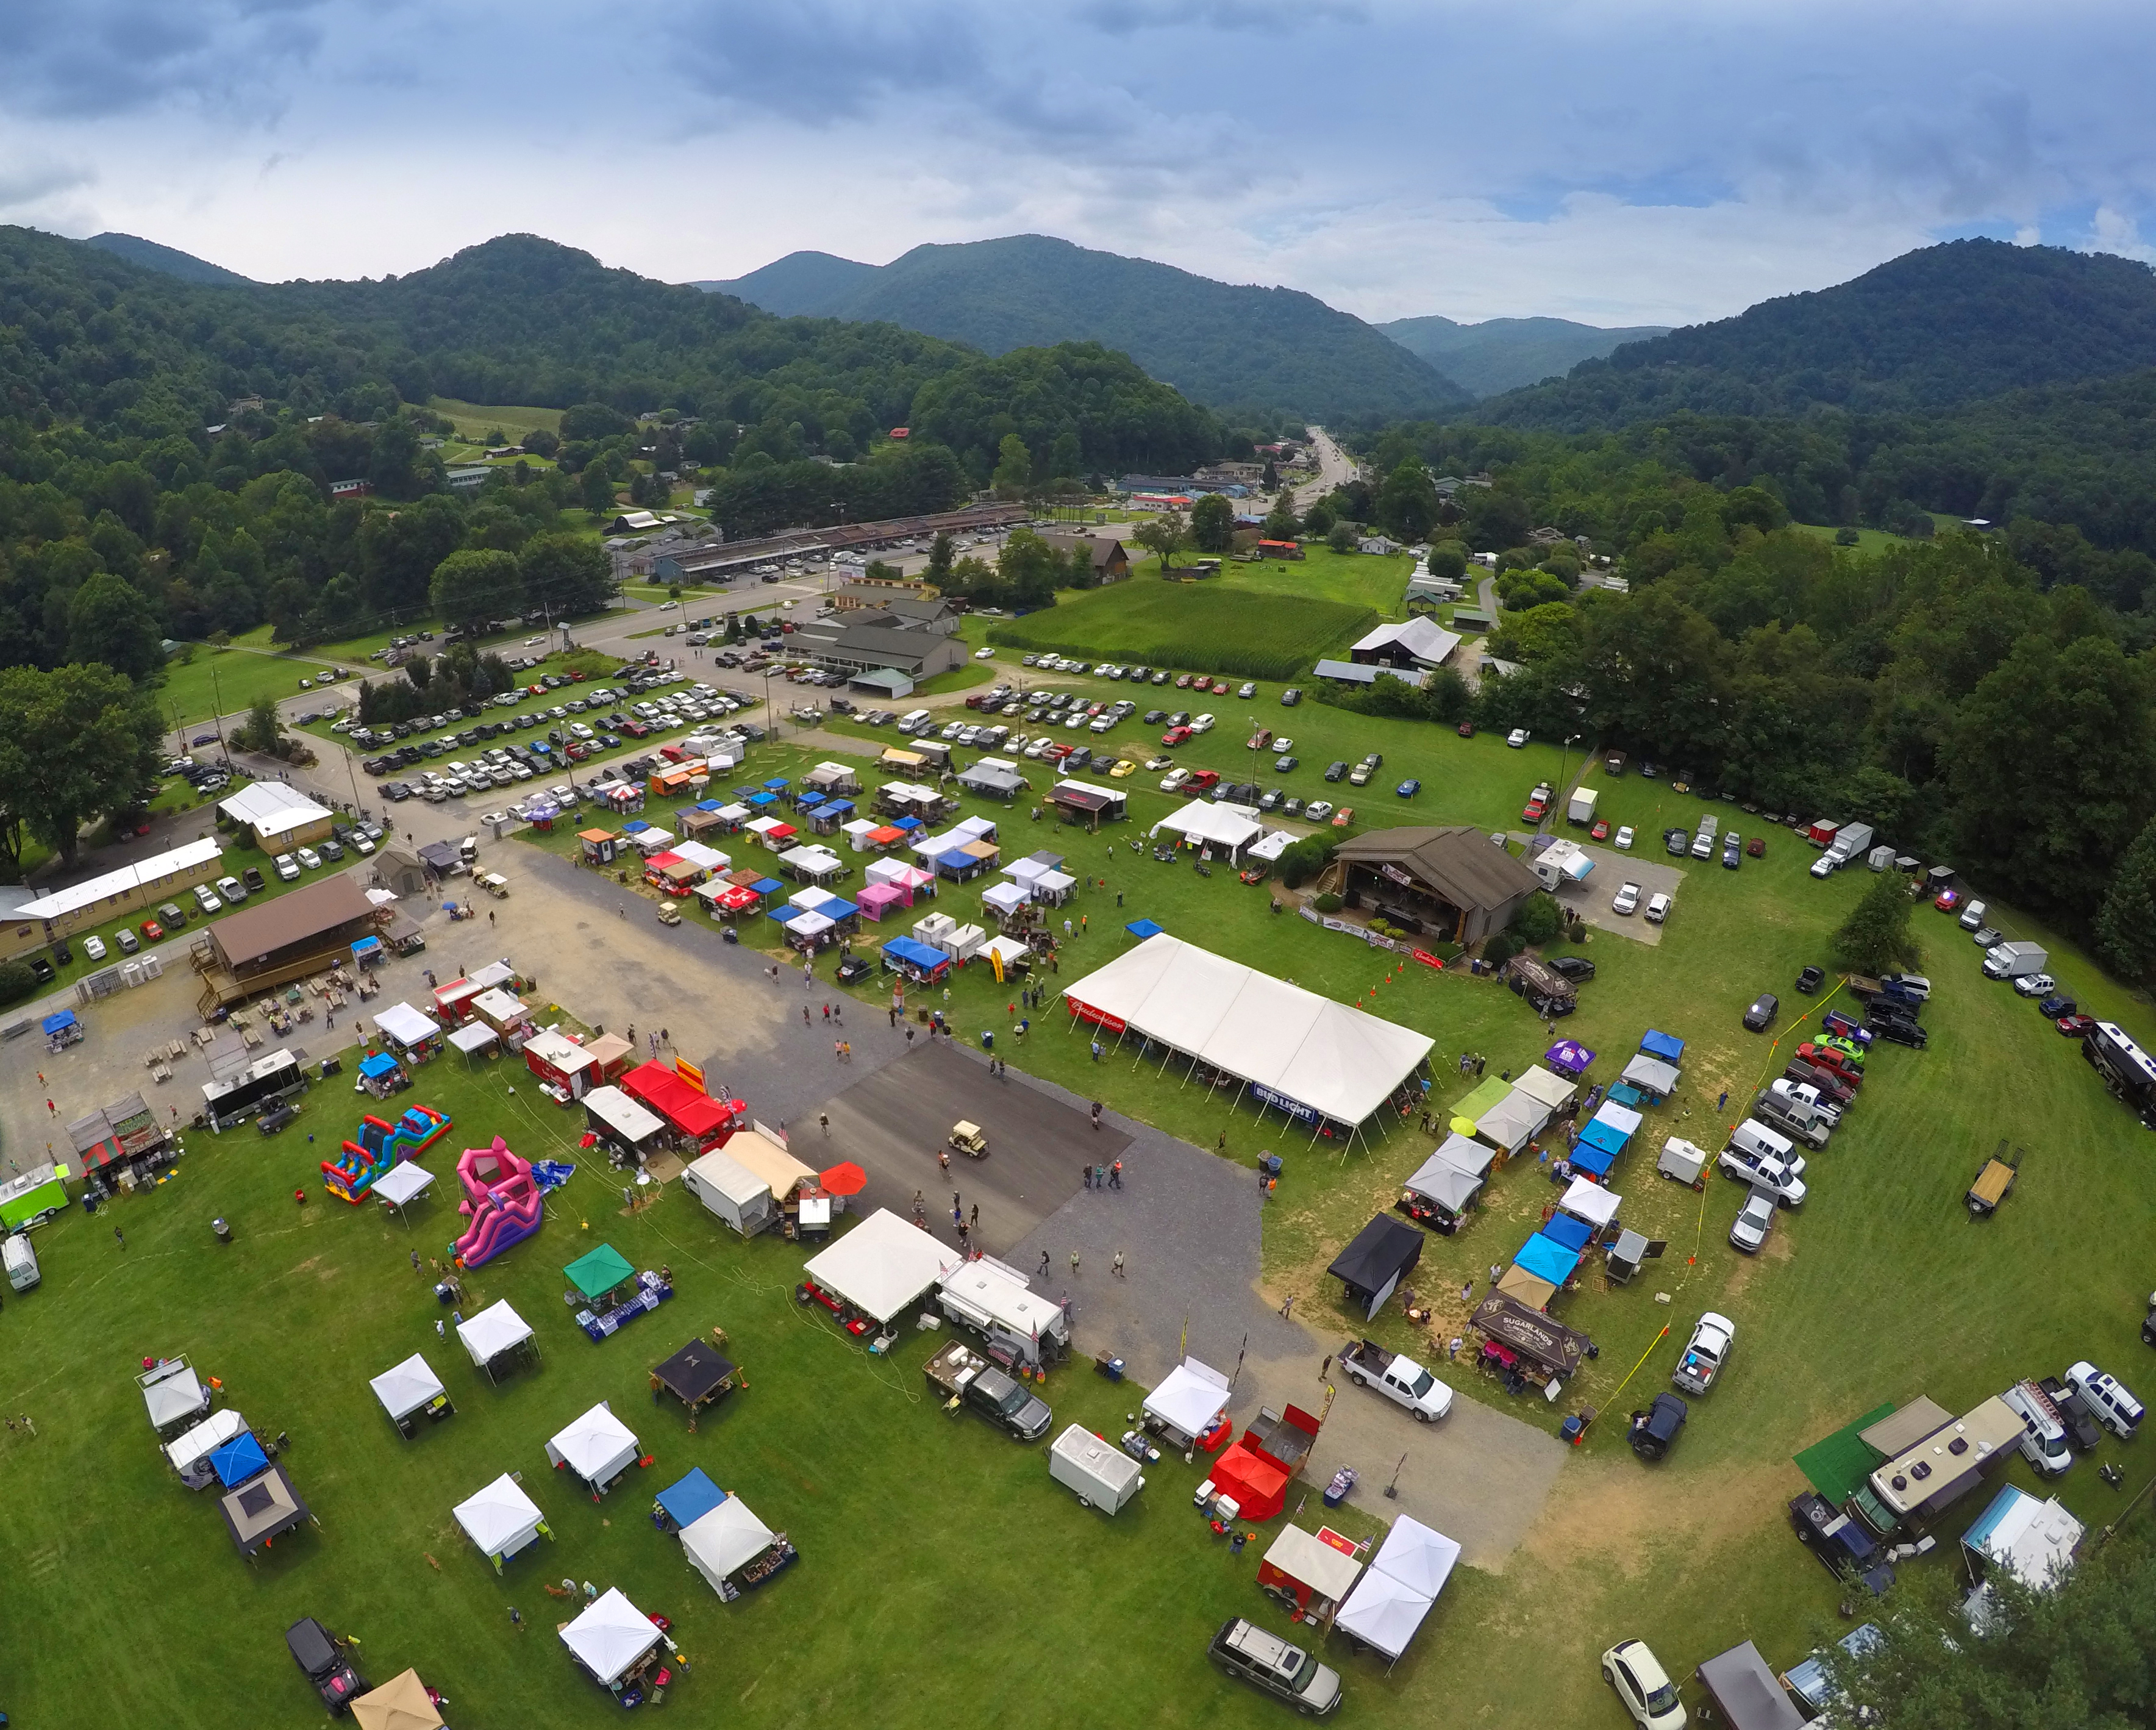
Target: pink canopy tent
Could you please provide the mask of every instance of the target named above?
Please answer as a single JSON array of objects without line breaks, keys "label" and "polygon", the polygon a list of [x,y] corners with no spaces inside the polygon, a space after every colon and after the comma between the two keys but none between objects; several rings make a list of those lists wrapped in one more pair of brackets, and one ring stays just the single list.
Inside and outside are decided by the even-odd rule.
[{"label": "pink canopy tent", "polygon": [[880,921],[886,912],[893,908],[910,904],[911,893],[890,884],[872,884],[858,892],[855,898],[859,909],[868,918]]}]

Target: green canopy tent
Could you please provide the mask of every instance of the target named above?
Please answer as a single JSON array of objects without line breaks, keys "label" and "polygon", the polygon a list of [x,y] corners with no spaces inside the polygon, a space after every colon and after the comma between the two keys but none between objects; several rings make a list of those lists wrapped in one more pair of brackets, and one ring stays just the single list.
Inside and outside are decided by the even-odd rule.
[{"label": "green canopy tent", "polygon": [[566,1277],[588,1302],[595,1303],[633,1279],[635,1271],[631,1264],[609,1245],[603,1244],[563,1268]]}]

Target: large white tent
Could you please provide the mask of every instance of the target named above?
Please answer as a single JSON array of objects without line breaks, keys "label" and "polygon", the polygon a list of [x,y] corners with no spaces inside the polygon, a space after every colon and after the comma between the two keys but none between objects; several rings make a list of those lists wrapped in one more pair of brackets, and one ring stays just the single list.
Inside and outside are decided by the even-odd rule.
[{"label": "large white tent", "polygon": [[1460,1544],[1408,1516],[1400,1515],[1342,1609],[1336,1625],[1395,1661],[1401,1656],[1445,1585],[1461,1553]]},{"label": "large white tent", "polygon": [[372,1379],[370,1384],[392,1421],[403,1418],[444,1393],[444,1386],[422,1354],[417,1353]]},{"label": "large white tent", "polygon": [[617,1589],[609,1589],[560,1630],[560,1636],[583,1666],[603,1686],[611,1686],[640,1660],[661,1638],[660,1630]]},{"label": "large white tent", "polygon": [[684,1528],[680,1535],[683,1548],[690,1563],[716,1590],[721,1590],[722,1581],[771,1548],[777,1535],[736,1496],[732,1496]]},{"label": "large white tent", "polygon": [[485,1368],[495,1358],[532,1337],[532,1331],[505,1298],[458,1326],[457,1332],[474,1364]]},{"label": "large white tent", "polygon": [[603,1400],[557,1433],[545,1445],[547,1459],[557,1468],[566,1467],[584,1480],[596,1500],[639,1455],[638,1439]]},{"label": "large white tent", "polygon": [[511,1475],[506,1473],[454,1508],[454,1517],[468,1536],[500,1572],[503,1560],[530,1545],[544,1528],[542,1513]]},{"label": "large white tent", "polygon": [[805,1264],[805,1270],[815,1284],[879,1323],[886,1323],[925,1296],[963,1260],[959,1254],[889,1209],[880,1209]]},{"label": "large white tent", "polygon": [[1187,1357],[1144,1399],[1142,1409],[1148,1419],[1154,1420],[1176,1437],[1194,1439],[1210,1430],[1229,1404],[1229,1377],[1199,1361]]},{"label": "large white tent", "polygon": [[1132,1030],[1249,1082],[1263,1102],[1305,1109],[1333,1122],[1356,1125],[1375,1111],[1427,1057],[1435,1043],[1424,1035],[1280,980],[1161,932],[1064,990],[1076,1013],[1114,1033]]},{"label": "large white tent", "polygon": [[1245,808],[1197,801],[1186,805],[1156,824],[1150,834],[1156,839],[1163,829],[1178,834],[1192,844],[1221,847],[1232,852],[1258,839],[1263,833],[1262,826]]}]

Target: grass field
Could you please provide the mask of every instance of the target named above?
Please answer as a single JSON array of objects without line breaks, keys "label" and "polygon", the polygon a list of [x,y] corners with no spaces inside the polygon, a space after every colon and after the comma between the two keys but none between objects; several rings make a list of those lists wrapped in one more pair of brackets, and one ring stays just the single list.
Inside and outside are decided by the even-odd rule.
[{"label": "grass field", "polygon": [[539,428],[558,433],[562,410],[531,406],[488,406],[438,397],[430,399],[428,407],[454,424],[459,434],[476,443],[490,430],[499,428],[514,439]]},{"label": "grass field", "polygon": [[280,701],[299,695],[299,680],[325,667],[339,667],[347,675],[370,671],[364,650],[354,656],[344,644],[301,651],[273,649],[269,644],[269,627],[264,625],[223,649],[208,644],[196,644],[191,660],[169,665],[164,685],[157,694],[157,707],[168,723],[183,726],[220,714],[242,716],[258,698],[266,696]]},{"label": "grass field", "polygon": [[[1302,561],[1269,561],[1249,564],[1229,560],[1217,581],[1226,587],[1269,595],[1286,595],[1337,601],[1359,607],[1370,607],[1386,618],[1399,617],[1412,560],[1404,555],[1373,556],[1336,553],[1321,542],[1306,547]],[[1143,579],[1158,579],[1158,560],[1147,559],[1141,573]],[[1179,566],[1188,564],[1193,554],[1178,555]]]},{"label": "grass field", "polygon": [[1286,677],[1375,622],[1369,607],[1288,593],[1270,595],[1260,607],[1242,589],[1223,580],[1179,583],[1136,578],[1109,588],[1065,594],[1055,607],[991,626],[989,639],[998,645],[1116,656],[1139,662],[1276,679]]}]

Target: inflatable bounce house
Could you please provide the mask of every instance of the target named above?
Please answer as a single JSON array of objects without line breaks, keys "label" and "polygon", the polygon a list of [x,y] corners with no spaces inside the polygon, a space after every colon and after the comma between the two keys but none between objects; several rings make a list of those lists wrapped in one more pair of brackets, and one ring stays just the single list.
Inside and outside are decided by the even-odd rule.
[{"label": "inflatable bounce house", "polygon": [[357,1142],[346,1140],[337,1160],[321,1162],[326,1188],[331,1194],[357,1205],[373,1184],[401,1162],[418,1154],[452,1128],[452,1119],[434,1108],[421,1106],[408,1108],[394,1125],[371,1114],[363,1117]]},{"label": "inflatable bounce house", "polygon": [[488,1148],[466,1149],[459,1162],[456,1173],[466,1194],[459,1211],[470,1218],[468,1230],[449,1247],[459,1266],[475,1269],[537,1231],[543,1216],[543,1194],[529,1163],[510,1151],[498,1135]]}]

